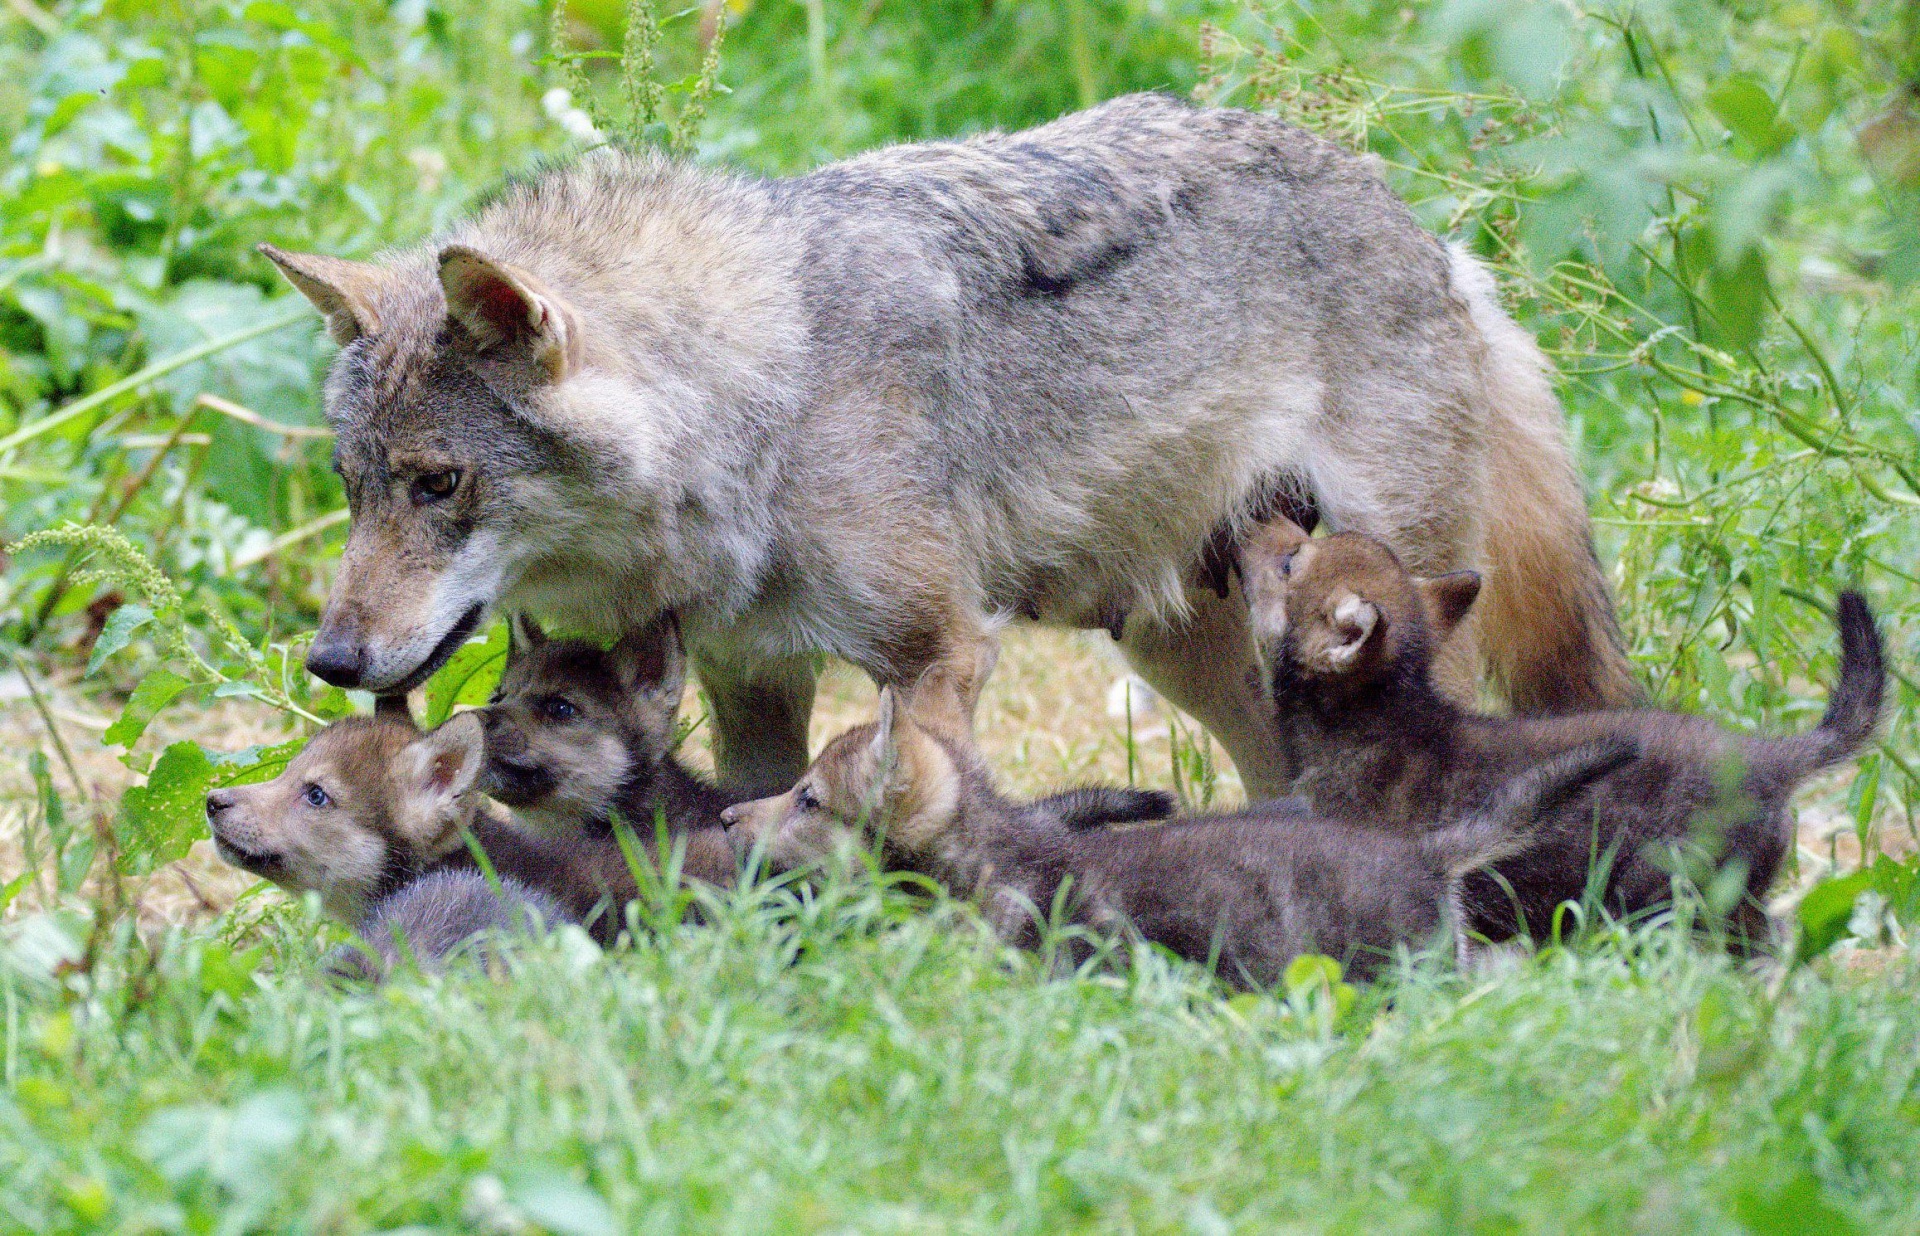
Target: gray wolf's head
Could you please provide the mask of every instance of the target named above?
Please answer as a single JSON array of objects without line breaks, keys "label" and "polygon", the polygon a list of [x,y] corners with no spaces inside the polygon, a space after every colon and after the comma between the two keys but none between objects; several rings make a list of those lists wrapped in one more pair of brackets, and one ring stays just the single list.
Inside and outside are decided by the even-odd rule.
[{"label": "gray wolf's head", "polygon": [[[487,763],[485,787],[489,794],[538,824],[558,828],[588,820],[607,821],[623,791],[644,788],[671,753],[686,670],[677,624],[670,614],[624,636],[609,651],[587,641],[548,639],[530,619],[516,619],[508,663],[492,703],[484,711]],[[628,821],[637,828],[649,828],[651,821]]]},{"label": "gray wolf's head", "polygon": [[581,365],[581,332],[574,312],[529,273],[460,245],[443,248],[435,265],[418,258],[376,265],[261,248],[323,315],[341,349],[327,380],[327,415],[337,432],[334,464],[345,482],[352,520],[348,543],[307,664],[318,677],[340,686],[399,694],[427,679],[478,627],[527,562],[560,535],[556,514],[571,505],[561,499],[574,451],[535,414]]},{"label": "gray wolf's head", "polygon": [[315,736],[278,777],[268,782],[217,789],[207,795],[206,814],[221,858],[293,892],[317,891],[330,914],[357,922],[370,903],[460,844],[460,831],[479,803],[474,791],[484,758],[480,719],[471,712],[459,715],[423,736],[407,718],[385,714],[339,720]]}]

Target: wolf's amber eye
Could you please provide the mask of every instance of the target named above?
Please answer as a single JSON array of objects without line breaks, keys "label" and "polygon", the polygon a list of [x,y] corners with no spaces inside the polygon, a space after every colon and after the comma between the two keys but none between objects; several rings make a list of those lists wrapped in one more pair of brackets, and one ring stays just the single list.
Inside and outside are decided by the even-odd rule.
[{"label": "wolf's amber eye", "polygon": [[413,481],[411,493],[413,502],[417,505],[424,505],[439,501],[451,495],[458,486],[462,474],[456,469],[422,474]]},{"label": "wolf's amber eye", "polygon": [[821,808],[821,803],[817,795],[811,786],[803,785],[796,789],[794,796],[794,805],[796,809],[809,812],[816,811]]},{"label": "wolf's amber eye", "polygon": [[316,784],[308,784],[303,796],[306,803],[314,808],[324,808],[331,805],[332,801],[324,789]]},{"label": "wolf's amber eye", "polygon": [[538,705],[539,712],[545,719],[558,722],[572,719],[576,714],[575,706],[563,697],[551,696],[542,699]]},{"label": "wolf's amber eye", "polygon": [[1291,573],[1291,568],[1296,552],[1290,552],[1283,556],[1279,564],[1280,573],[1283,577],[1290,577]]}]

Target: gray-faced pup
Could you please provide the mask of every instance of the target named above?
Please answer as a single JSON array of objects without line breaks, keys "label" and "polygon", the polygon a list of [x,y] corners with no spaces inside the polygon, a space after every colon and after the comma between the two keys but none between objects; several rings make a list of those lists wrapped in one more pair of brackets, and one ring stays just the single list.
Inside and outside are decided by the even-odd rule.
[{"label": "gray-faced pup", "polygon": [[[1513,701],[1525,709],[1593,707],[1635,698],[1542,356],[1505,313],[1486,270],[1422,229],[1370,160],[1264,115],[1136,94],[1024,132],[888,147],[788,179],[761,179],[608,151],[513,182],[443,234],[375,263],[263,250],[321,311],[340,346],[325,392],[353,524],[308,666],[328,682],[388,693],[422,683],[491,611],[528,612],[610,640],[670,609],[679,614],[712,709],[722,779],[770,793],[804,771],[817,653],[832,653],[913,694],[922,720],[964,737],[1001,618],[1112,631],[1142,676],[1221,739],[1255,798],[1282,793],[1293,775],[1268,723],[1242,606],[1210,548],[1266,510],[1313,509],[1332,526],[1375,531],[1428,573],[1487,562],[1494,570],[1479,652]],[[1458,679],[1474,670],[1473,641],[1461,640]]]},{"label": "gray-faced pup", "polygon": [[1879,637],[1868,604],[1854,591],[1839,595],[1840,676],[1819,726],[1804,735],[1770,738],[1730,734],[1708,719],[1642,708],[1559,717],[1501,719],[1468,713],[1436,689],[1432,675],[1435,650],[1473,606],[1480,580],[1471,571],[1418,579],[1383,541],[1354,532],[1313,539],[1293,523],[1276,519],[1242,547],[1241,562],[1262,658],[1270,668],[1279,737],[1304,772],[1294,788],[1323,813],[1418,827],[1434,818],[1454,821],[1476,810],[1499,784],[1561,752],[1610,737],[1638,743],[1639,757],[1571,797],[1545,822],[1528,850],[1466,880],[1464,895],[1472,927],[1491,938],[1546,930],[1556,905],[1581,899],[1596,864],[1607,864],[1603,903],[1615,914],[1637,915],[1670,901],[1675,852],[1712,870],[1743,874],[1743,896],[1731,922],[1737,942],[1763,943],[1767,924],[1762,902],[1791,840],[1788,798],[1804,778],[1853,754],[1871,737],[1880,710],[1885,676]]},{"label": "gray-faced pup", "polygon": [[[474,785],[484,759],[478,718],[464,714],[423,736],[406,717],[388,713],[337,721],[315,736],[274,780],[217,790],[206,796],[208,820],[221,858],[293,892],[316,892],[328,913],[356,927],[373,953],[342,967],[354,973],[385,972],[403,948],[429,967],[460,943],[485,931],[557,924],[569,916],[538,885],[550,881],[559,861],[484,813]],[[478,838],[501,876],[497,890],[483,878],[464,843],[467,830]]]},{"label": "gray-faced pup", "polygon": [[549,639],[531,619],[515,620],[508,661],[495,696],[483,713],[487,753],[486,791],[514,810],[518,822],[550,838],[579,833],[604,843],[608,861],[602,880],[623,902],[634,894],[633,879],[613,838],[613,820],[622,820],[650,848],[662,818],[669,836],[685,844],[682,873],[715,885],[732,885],[737,864],[721,829],[721,810],[749,796],[717,787],[687,769],[672,753],[687,664],[675,621],[670,613],[629,633],[607,650],[590,641]]},{"label": "gray-faced pup", "polygon": [[1028,947],[1038,940],[1038,921],[1069,879],[1074,918],[1099,930],[1129,932],[1197,962],[1213,961],[1228,980],[1259,988],[1274,983],[1294,957],[1313,950],[1337,957],[1354,976],[1368,976],[1402,947],[1419,948],[1444,935],[1466,956],[1455,900],[1465,872],[1525,847],[1534,822],[1592,779],[1633,757],[1631,743],[1605,742],[1572,751],[1515,779],[1468,819],[1430,832],[1411,834],[1313,818],[1286,804],[1126,830],[1074,830],[1043,804],[1017,804],[997,794],[985,769],[964,747],[920,726],[883,691],[878,722],[849,730],[830,743],[791,792],[728,809],[730,832],[744,849],[759,845],[775,867],[801,867],[853,849],[877,847],[888,868],[925,873],[975,901],[1001,938]]}]

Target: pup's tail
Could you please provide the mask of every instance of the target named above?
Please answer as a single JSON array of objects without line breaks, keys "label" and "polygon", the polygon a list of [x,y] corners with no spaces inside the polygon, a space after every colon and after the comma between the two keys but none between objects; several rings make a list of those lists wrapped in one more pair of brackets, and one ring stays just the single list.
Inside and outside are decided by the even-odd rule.
[{"label": "pup's tail", "polygon": [[1593,782],[1639,757],[1639,743],[1629,739],[1602,739],[1549,758],[1508,780],[1482,809],[1459,822],[1433,830],[1422,839],[1422,846],[1453,879],[1522,851],[1530,845],[1535,829],[1547,815]]},{"label": "pup's tail", "polygon": [[1850,590],[1839,593],[1835,616],[1841,642],[1840,675],[1819,725],[1803,735],[1757,741],[1752,775],[1784,793],[1809,774],[1850,757],[1870,739],[1879,719],[1884,694],[1886,674],[1882,642],[1871,610],[1861,593]]},{"label": "pup's tail", "polygon": [[1501,310],[1492,278],[1458,247],[1451,249],[1451,281],[1484,340],[1483,377],[1489,400],[1486,472],[1482,486],[1486,586],[1474,610],[1474,631],[1491,676],[1518,713],[1561,713],[1633,706],[1643,701],[1624,651],[1610,592],[1593,551],[1587,506],[1564,439],[1562,411],[1547,379],[1544,360],[1533,341]]},{"label": "pup's tail", "polygon": [[1176,804],[1172,795],[1165,791],[1110,787],[1085,787],[1065,791],[1036,800],[1034,805],[1055,814],[1069,830],[1084,831],[1115,824],[1163,820],[1175,814]]}]

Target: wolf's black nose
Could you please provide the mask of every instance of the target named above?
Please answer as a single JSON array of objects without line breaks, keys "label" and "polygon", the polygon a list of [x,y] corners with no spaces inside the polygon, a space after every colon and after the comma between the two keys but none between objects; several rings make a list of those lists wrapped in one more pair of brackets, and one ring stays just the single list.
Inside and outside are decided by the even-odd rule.
[{"label": "wolf's black nose", "polygon": [[210,821],[234,802],[234,793],[228,789],[217,789],[209,792],[206,798],[206,813]]},{"label": "wolf's black nose", "polygon": [[314,643],[307,654],[306,667],[312,674],[333,685],[343,688],[353,688],[359,684],[365,661],[364,646],[345,640],[322,638]]}]

